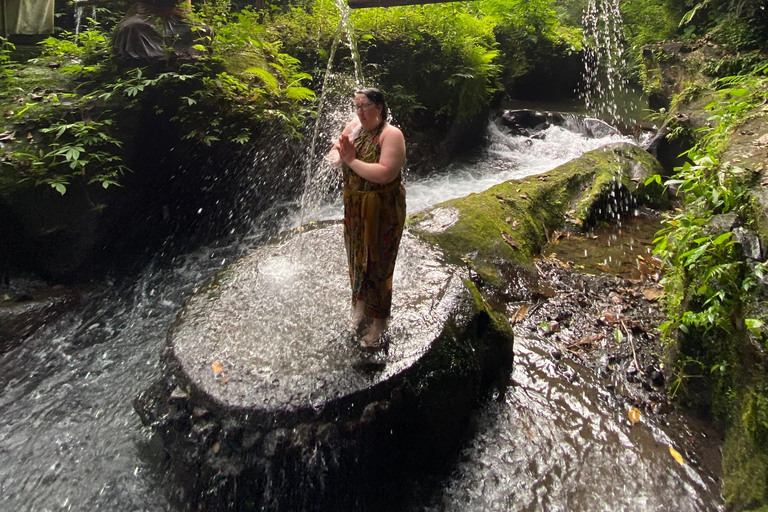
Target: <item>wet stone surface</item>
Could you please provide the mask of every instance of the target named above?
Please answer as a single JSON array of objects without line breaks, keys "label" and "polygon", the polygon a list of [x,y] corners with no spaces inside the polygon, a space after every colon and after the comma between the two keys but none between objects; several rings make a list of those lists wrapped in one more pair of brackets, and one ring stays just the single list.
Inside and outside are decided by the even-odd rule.
[{"label": "wet stone surface", "polygon": [[234,264],[190,299],[170,334],[171,347],[184,372],[196,386],[216,401],[228,406],[297,412],[301,409],[318,410],[330,402],[376,385],[407,369],[425,352],[440,333],[461,288],[451,268],[443,265],[434,249],[406,234],[402,243],[394,278],[393,315],[388,332],[389,350],[369,357],[360,352],[358,335],[349,326],[350,290],[341,224],[311,230],[289,238],[282,243],[264,247]]},{"label": "wet stone surface", "polygon": [[359,350],[359,335],[348,326],[351,300],[341,224],[333,223],[298,233],[291,233],[243,258],[202,286],[187,302],[169,333],[162,377],[138,396],[134,407],[145,425],[151,426],[168,457],[164,469],[171,498],[204,510],[260,509],[277,510],[379,510],[386,501],[382,493],[402,485],[409,472],[437,464],[459,445],[483,391],[496,379],[505,379],[512,362],[512,331],[502,314],[491,310],[462,269],[442,263],[441,253],[415,236],[404,233],[394,277],[393,314],[387,334],[388,348],[371,355]]}]

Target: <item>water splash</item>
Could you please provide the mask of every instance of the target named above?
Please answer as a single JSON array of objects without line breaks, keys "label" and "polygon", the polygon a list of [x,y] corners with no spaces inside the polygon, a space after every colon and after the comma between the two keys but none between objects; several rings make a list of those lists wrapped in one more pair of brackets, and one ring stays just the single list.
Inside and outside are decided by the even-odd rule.
[{"label": "water splash", "polygon": [[[589,113],[613,122],[623,121],[619,106],[620,98],[627,96],[628,82],[622,73],[626,67],[623,44],[624,40],[619,0],[589,0],[588,6],[584,13],[582,20],[584,33],[584,62],[583,87],[579,94]],[[630,107],[634,111],[634,104]]]},{"label": "water splash", "polygon": [[[74,34],[76,39],[79,36],[81,29],[84,10],[84,6],[80,4],[82,4],[82,0],[74,0],[74,17],[75,25]],[[91,16],[90,19],[94,21],[96,20],[96,6],[92,6]]]},{"label": "water splash", "polygon": [[356,84],[358,88],[363,86],[364,82],[364,78],[362,69],[362,65],[358,50],[356,39],[354,35],[354,30],[350,16],[350,10],[345,0],[336,0],[335,2],[340,14],[340,26],[343,27],[346,38],[347,44],[350,50]]},{"label": "water splash", "polygon": [[74,0],[75,20],[75,36],[79,36],[82,19],[83,11],[83,7],[84,6],[80,5],[81,0]]},{"label": "water splash", "polygon": [[[337,188],[336,183],[339,179],[337,170],[322,158],[325,149],[318,154],[317,146],[321,140],[324,144],[324,148],[330,148],[333,142],[333,138],[344,124],[350,120],[349,98],[352,92],[347,89],[357,90],[363,86],[364,80],[361,61],[350,17],[350,9],[344,0],[334,0],[339,12],[339,20],[330,52],[320,92],[313,134],[306,160],[305,183],[300,203],[299,225],[303,225],[308,211],[316,209],[321,204],[327,202],[327,193]],[[350,50],[354,71],[354,87],[350,87],[343,83],[345,78],[333,73],[333,65],[338,46],[344,38]],[[340,95],[345,99],[333,102],[326,98],[330,89],[344,92]],[[329,114],[324,116],[325,107],[329,107]]]}]

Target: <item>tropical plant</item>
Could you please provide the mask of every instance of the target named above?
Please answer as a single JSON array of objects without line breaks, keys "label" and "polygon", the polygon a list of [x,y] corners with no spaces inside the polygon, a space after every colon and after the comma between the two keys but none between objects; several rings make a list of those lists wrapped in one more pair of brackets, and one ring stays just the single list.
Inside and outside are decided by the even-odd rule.
[{"label": "tropical plant", "polygon": [[[736,165],[727,165],[719,161],[726,143],[735,128],[752,116],[764,116],[767,110],[759,107],[768,100],[768,65],[763,65],[748,75],[730,77],[714,81],[715,99],[705,107],[710,113],[709,126],[700,130],[701,139],[686,153],[689,161],[675,170],[676,174],[664,182],[665,186],[677,188],[683,206],[665,217],[665,225],[656,238],[655,254],[666,262],[668,270],[663,282],[667,291],[667,305],[669,320],[660,327],[669,337],[678,329],[685,335],[704,341],[695,356],[712,371],[721,388],[728,389],[731,384],[722,380],[729,373],[722,370],[738,359],[734,352],[733,336],[750,331],[760,339],[764,319],[747,316],[757,287],[766,271],[765,263],[751,265],[746,262],[731,231],[717,232],[709,227],[711,219],[718,214],[734,213],[744,225],[750,222],[752,205],[747,192],[755,176]],[[660,176],[654,176],[647,181],[662,184]]]},{"label": "tropical plant", "polygon": [[107,35],[94,23],[76,36],[70,33],[44,40],[38,64],[55,64],[59,73],[72,81],[72,92],[52,92],[45,95],[28,96],[11,120],[19,126],[33,124],[37,130],[26,139],[16,140],[3,165],[6,176],[12,168],[17,180],[49,185],[63,194],[76,182],[108,186],[118,184],[120,178],[128,169],[123,161],[122,148],[131,135],[117,120],[127,111],[138,111],[149,101],[155,114],[165,116],[178,126],[182,139],[209,145],[225,141],[243,144],[251,140],[266,126],[283,130],[286,135],[299,136],[304,117],[310,113],[314,92],[303,85],[311,76],[300,71],[298,60],[280,51],[279,43],[266,41],[264,28],[257,21],[258,15],[249,9],[235,14],[216,10],[209,4],[204,4],[198,17],[212,22],[212,31],[201,31],[200,43],[193,48],[201,54],[196,59],[178,58],[169,47],[169,62],[162,66],[126,67],[117,72],[111,59]]}]

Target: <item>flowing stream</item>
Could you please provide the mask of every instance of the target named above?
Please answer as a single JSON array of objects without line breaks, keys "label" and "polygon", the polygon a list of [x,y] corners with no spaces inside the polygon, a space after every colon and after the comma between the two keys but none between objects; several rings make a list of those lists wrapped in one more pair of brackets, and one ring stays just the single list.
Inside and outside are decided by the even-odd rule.
[{"label": "flowing stream", "polygon": [[[204,247],[169,261],[159,257],[139,274],[110,280],[82,289],[83,299],[78,307],[44,326],[15,348],[0,356],[0,510],[27,512],[63,510],[132,512],[175,510],[158,471],[162,451],[131,409],[134,397],[161,373],[159,354],[168,331],[185,298],[206,279],[263,242],[255,235],[214,247]],[[664,510],[707,511],[721,508],[718,481],[701,468],[676,462],[667,449],[671,443],[667,427],[650,423],[628,424],[625,414],[601,390],[594,377],[574,363],[553,364],[545,340],[517,338],[513,386],[491,398],[475,415],[473,432],[456,459],[422,492],[418,490],[391,490],[404,497],[403,510]],[[549,128],[543,138],[514,137],[490,122],[487,149],[468,160],[454,163],[446,173],[407,181],[409,213],[441,201],[479,191],[500,182],[546,171],[584,152],[622,137],[587,138],[571,126]],[[341,217],[340,202],[331,200],[306,213],[305,221]],[[300,217],[298,199],[283,227],[294,227]],[[695,428],[681,424],[676,431]]]}]

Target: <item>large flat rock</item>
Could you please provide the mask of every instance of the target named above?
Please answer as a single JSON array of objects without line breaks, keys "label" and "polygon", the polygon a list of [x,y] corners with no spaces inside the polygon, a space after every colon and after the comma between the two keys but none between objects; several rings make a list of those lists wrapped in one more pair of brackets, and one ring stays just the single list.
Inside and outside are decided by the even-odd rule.
[{"label": "large flat rock", "polygon": [[316,411],[328,404],[390,379],[412,366],[427,350],[440,333],[463,288],[455,268],[444,264],[438,251],[419,239],[406,233],[402,242],[394,279],[393,314],[389,330],[389,348],[387,352],[370,358],[360,352],[356,335],[348,326],[351,296],[341,223],[293,235],[260,249],[232,265],[190,298],[169,336],[170,345],[184,372],[198,389],[225,406],[280,412],[298,412],[303,409]]},{"label": "large flat rock", "polygon": [[405,232],[394,276],[393,314],[388,332],[389,350],[367,355],[358,348],[359,336],[348,326],[351,297],[341,223],[330,223],[301,232],[288,233],[230,266],[205,284],[188,300],[170,331],[164,356],[165,370],[161,378],[137,398],[135,406],[144,423],[153,427],[168,454],[170,488],[190,507],[211,510],[370,510],[385,502],[382,494],[416,467],[438,461],[456,449],[484,387],[511,369],[512,335],[507,318],[489,308],[465,268],[445,263],[441,251],[418,237]]}]

